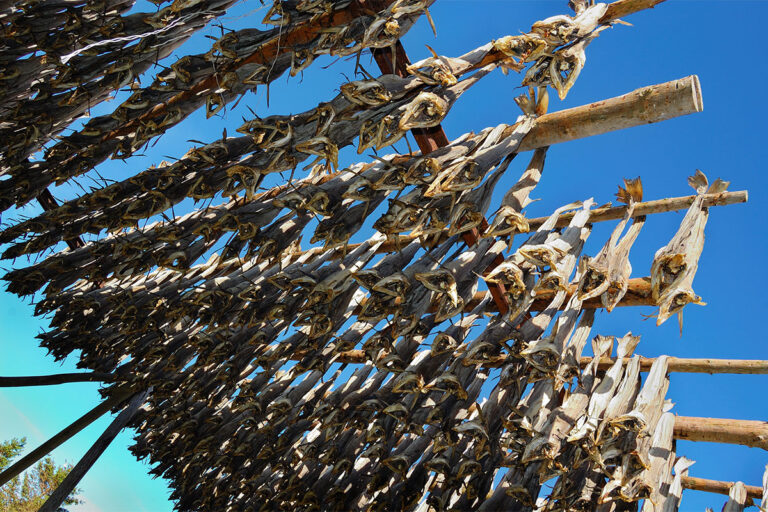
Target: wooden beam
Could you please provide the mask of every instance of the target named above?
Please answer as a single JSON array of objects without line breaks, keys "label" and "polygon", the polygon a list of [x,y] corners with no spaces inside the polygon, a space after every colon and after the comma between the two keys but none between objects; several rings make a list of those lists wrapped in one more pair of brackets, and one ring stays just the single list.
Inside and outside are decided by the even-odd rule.
[{"label": "wooden beam", "polygon": [[78,433],[97,419],[124,401],[132,392],[126,391],[118,392],[66,427],[57,434],[34,450],[12,465],[0,474],[0,487],[1,487],[30,467],[46,455]]},{"label": "wooden beam", "polygon": [[55,385],[67,383],[84,382],[112,382],[119,379],[116,375],[110,373],[90,372],[83,372],[79,373],[69,373],[39,376],[0,377],[0,388],[5,387],[15,387],[38,386]]},{"label": "wooden beam", "polygon": [[768,422],[760,421],[712,418],[676,416],[673,434],[676,439],[694,441],[734,444],[752,447],[756,447],[768,450]]},{"label": "wooden beam", "polygon": [[[645,305],[656,305],[651,295],[651,282],[649,277],[643,277],[641,278],[634,278],[629,280],[627,292],[617,306],[619,307]],[[541,290],[537,293],[530,310],[533,311],[543,311],[549,304],[556,294],[556,290]],[[475,292],[473,297],[464,307],[464,312],[470,312],[481,302],[487,297],[488,292]],[[585,301],[582,305],[582,309],[598,309],[603,307],[599,297]],[[364,298],[361,303],[352,313],[355,315],[359,314],[366,302]],[[487,311],[492,312],[498,312],[495,303],[489,303]],[[568,298],[575,292],[577,284],[569,285]],[[429,312],[433,313],[436,311],[434,307],[430,307]],[[399,298],[395,305],[399,304]]]},{"label": "wooden beam", "polygon": [[[729,482],[686,476],[682,476],[681,481],[683,488],[693,490],[703,491],[713,493],[728,495],[735,482]],[[745,485],[748,498],[761,500],[763,492],[761,487],[749,485]]]},{"label": "wooden beam", "polygon": [[[410,62],[402,43],[398,40],[394,46],[394,51],[389,47],[377,49],[372,49],[373,56],[383,74],[396,74],[401,77],[405,77],[409,75],[407,68]],[[450,142],[441,125],[429,128],[414,128],[411,132],[422,154],[427,154],[440,148],[448,146]],[[500,283],[489,283],[489,290],[498,311],[504,314],[509,310],[509,303],[506,297],[506,291],[504,285]],[[488,228],[488,222],[484,217],[479,228],[474,228],[461,234],[463,242],[470,248],[477,243],[482,232]],[[485,276],[504,261],[503,255],[498,254],[484,272]],[[363,6],[367,0],[354,0],[358,6]]]},{"label": "wooden beam", "polygon": [[[687,209],[697,196],[691,195],[641,202],[636,204],[634,217]],[[725,192],[718,194],[707,194],[704,200],[704,206],[708,207],[717,206],[724,206],[748,202],[748,191]],[[621,219],[626,211],[627,206],[618,206],[614,207],[604,207],[593,209],[588,222],[593,223]],[[419,237],[404,235],[395,240],[385,242],[378,248],[377,253],[393,252],[404,247]],[[568,225],[576,213],[568,212],[559,216],[555,227],[564,227]],[[536,217],[528,220],[529,226],[529,231],[534,231],[546,221],[547,217]],[[360,244],[349,244],[346,253],[357,248]],[[443,234],[436,243],[447,240],[448,236]],[[340,258],[343,250],[339,249],[338,254]]]},{"label": "wooden beam", "polygon": [[[668,357],[668,372],[691,373],[726,374],[768,374],[768,360],[747,360]],[[657,358],[640,357],[640,371],[648,371]],[[606,370],[615,363],[616,358],[603,358],[598,365],[599,370]],[[581,368],[585,367],[592,361],[592,357],[581,357],[580,362]],[[626,364],[631,359],[625,358],[623,362]]]},{"label": "wooden beam", "polygon": [[[693,113],[702,112],[703,104],[700,84],[697,76],[693,75],[661,84],[644,87],[620,96],[582,106],[572,108],[539,117],[534,127],[522,141],[519,152],[526,151],[623,129],[658,122]],[[505,137],[512,133],[516,126],[511,126],[505,132]]]},{"label": "wooden beam", "polygon": [[[636,203],[632,218],[653,214],[687,209],[697,196],[691,195]],[[717,194],[705,194],[703,207],[724,206],[748,202],[748,191],[725,192]],[[591,211],[589,222],[591,223],[622,219],[628,208],[625,204],[621,206],[596,208]],[[574,216],[576,212],[568,212],[559,216],[556,222],[556,227],[564,227],[568,225]],[[540,227],[546,221],[548,217],[529,218],[529,229],[534,230]]]},{"label": "wooden beam", "polygon": [[[762,360],[733,360],[711,359],[689,359],[668,357],[668,371],[680,373],[712,373],[749,374],[768,374],[768,361]],[[335,360],[341,363],[358,364],[366,362],[367,358],[362,350],[348,350],[340,353]],[[656,358],[649,358],[641,357],[640,370],[644,372],[649,371]],[[494,368],[503,366],[506,362],[506,356],[500,356],[497,360],[482,366],[486,368]],[[606,371],[616,360],[606,358],[600,361],[598,368]],[[581,357],[579,364],[583,368],[591,362],[592,357]],[[301,360],[305,354],[298,354],[295,360]],[[625,359],[625,364],[630,360]]]},{"label": "wooden beam", "polygon": [[111,443],[117,435],[127,424],[145,401],[150,391],[146,390],[135,395],[124,410],[117,416],[78,463],[74,466],[61,483],[49,497],[38,512],[56,512],[66,499],[74,490],[82,478]]},{"label": "wooden beam", "polygon": [[[601,24],[608,24],[618,19],[646,9],[652,8],[667,0],[618,0],[609,4],[605,12],[598,22]],[[499,51],[492,51],[479,63],[472,69],[478,69],[492,63],[507,60],[507,56]]]}]

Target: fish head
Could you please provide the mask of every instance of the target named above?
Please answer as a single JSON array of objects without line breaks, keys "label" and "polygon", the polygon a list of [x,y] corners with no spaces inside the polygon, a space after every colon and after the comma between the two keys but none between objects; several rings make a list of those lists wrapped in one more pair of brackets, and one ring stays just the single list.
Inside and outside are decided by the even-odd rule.
[{"label": "fish head", "polygon": [[502,206],[496,214],[493,221],[483,235],[485,237],[493,237],[510,235],[516,233],[524,233],[530,230],[529,224],[525,216],[510,206]]},{"label": "fish head", "polygon": [[399,119],[399,130],[404,132],[417,128],[428,128],[436,126],[442,122],[449,109],[449,104],[446,100],[435,94],[430,92],[422,92],[407,105],[404,112]]}]

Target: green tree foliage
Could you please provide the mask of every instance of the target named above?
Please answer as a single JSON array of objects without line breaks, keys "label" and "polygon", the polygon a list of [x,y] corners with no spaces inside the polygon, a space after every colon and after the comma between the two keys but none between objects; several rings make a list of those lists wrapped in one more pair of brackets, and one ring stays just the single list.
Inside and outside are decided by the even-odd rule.
[{"label": "green tree foliage", "polygon": [[[71,465],[58,466],[49,455],[20,476],[16,477],[0,489],[0,512],[34,512],[38,510],[49,496],[64,479],[71,469]],[[22,452],[27,438],[15,439],[8,441],[0,442],[0,471],[11,465],[16,457]],[[76,497],[80,490],[76,489],[64,503],[68,505],[76,504],[82,502]]]}]

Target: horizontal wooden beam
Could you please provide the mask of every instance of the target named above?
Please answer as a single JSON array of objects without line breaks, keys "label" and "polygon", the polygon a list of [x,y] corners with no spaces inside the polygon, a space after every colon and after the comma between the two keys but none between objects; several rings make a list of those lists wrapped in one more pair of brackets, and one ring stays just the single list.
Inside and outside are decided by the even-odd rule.
[{"label": "horizontal wooden beam", "polygon": [[[636,203],[634,217],[683,210],[688,208],[697,196],[691,195]],[[748,202],[748,191],[725,192],[717,194],[707,194],[703,204],[707,207],[724,206]],[[592,210],[589,221],[591,223],[622,219],[628,206],[623,206],[603,207]],[[386,241],[377,249],[377,253],[386,253],[395,251],[406,246],[418,237],[407,235],[402,235],[396,240]],[[555,227],[564,227],[568,225],[576,213],[568,212],[559,216]],[[536,230],[546,221],[548,217],[536,217],[528,220],[529,231]],[[349,244],[346,249],[346,253],[356,248],[360,244]],[[444,235],[438,238],[437,243],[447,240],[448,236]],[[339,258],[344,253],[340,248],[337,252]]]},{"label": "horizontal wooden beam", "polygon": [[[729,482],[686,476],[682,476],[681,481],[683,488],[693,490],[703,491],[713,493],[728,495],[735,482]],[[763,492],[761,487],[749,485],[745,485],[748,498],[761,500]]]},{"label": "horizontal wooden beam", "polygon": [[[703,111],[703,101],[698,76],[693,75],[661,84],[644,87],[620,96],[544,115],[537,118],[535,125],[521,142],[519,152],[522,152],[623,129],[658,122],[693,113]],[[505,135],[510,135],[516,125],[506,129]]]},{"label": "horizontal wooden beam", "polygon": [[[768,374],[768,360],[744,360],[697,358],[686,358],[668,357],[668,372],[689,373],[730,374]],[[648,371],[657,358],[640,357],[640,371]],[[603,358],[598,365],[599,370],[605,370],[614,364],[616,358]],[[583,368],[592,361],[592,357],[581,357],[580,364]],[[624,358],[624,365],[628,362],[629,358]]]},{"label": "horizontal wooden beam", "polygon": [[673,433],[676,439],[694,441],[734,444],[752,447],[756,447],[768,450],[768,422],[762,421],[696,417],[676,416]]},{"label": "horizontal wooden beam", "polygon": [[[651,282],[649,277],[643,277],[641,278],[634,278],[629,280],[627,292],[624,297],[617,306],[619,307],[645,305],[654,305],[654,301],[651,295]],[[530,308],[531,311],[543,311],[549,304],[556,294],[556,290],[541,290],[537,294]],[[475,293],[473,297],[464,307],[464,312],[470,312],[487,297],[490,293],[481,291]],[[603,307],[599,297],[585,301],[582,305],[582,309],[598,309]],[[364,298],[360,305],[353,310],[353,315],[359,314],[366,302]],[[495,302],[491,301],[487,307],[487,312],[492,312],[497,311]],[[575,292],[577,284],[569,286],[568,298]],[[428,310],[433,313],[437,311],[434,306]],[[396,304],[400,303],[398,298]]]},{"label": "horizontal wooden beam", "polygon": [[[691,195],[636,203],[632,218],[653,214],[683,210],[688,208],[697,196]],[[748,202],[748,191],[725,192],[717,194],[705,194],[703,207],[724,206]],[[596,208],[591,211],[589,221],[591,223],[622,219],[627,211],[627,205]],[[576,212],[568,212],[559,216],[554,227],[565,227],[570,223]],[[539,217],[528,220],[530,230],[537,230],[549,217]]]},{"label": "horizontal wooden beam", "polygon": [[108,373],[92,372],[83,372],[79,373],[69,373],[38,376],[0,377],[0,388],[5,387],[17,387],[38,386],[55,385],[67,383],[86,382],[112,382],[118,379],[116,375]]}]

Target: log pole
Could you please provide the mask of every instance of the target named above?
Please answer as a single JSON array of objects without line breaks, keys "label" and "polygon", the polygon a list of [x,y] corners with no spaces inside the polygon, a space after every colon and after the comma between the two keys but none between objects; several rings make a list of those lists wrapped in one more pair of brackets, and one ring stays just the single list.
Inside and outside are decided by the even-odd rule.
[{"label": "log pole", "polygon": [[768,450],[768,422],[760,421],[712,418],[676,416],[673,433],[675,438],[681,440],[735,444],[752,447],[756,447]]},{"label": "log pole", "polygon": [[67,383],[86,382],[111,382],[118,379],[118,377],[110,373],[90,372],[86,373],[82,372],[80,373],[71,373],[37,376],[0,377],[0,388],[5,387],[17,387],[38,386],[55,385]]},{"label": "log pole", "polygon": [[[686,358],[668,357],[668,372],[689,373],[726,374],[768,374],[768,360],[744,360],[697,358]],[[656,358],[640,357],[640,371],[649,371]],[[606,370],[615,363],[616,358],[603,358],[598,365],[598,369]],[[579,366],[584,367],[592,361],[592,357],[581,357]],[[622,361],[626,364],[630,359],[626,358]]]},{"label": "log pole", "polygon": [[[728,495],[735,482],[729,482],[686,476],[682,476],[681,481],[683,488],[693,490],[703,491],[713,493]],[[761,487],[749,485],[745,485],[748,498],[761,500],[763,492]]]},{"label": "log pole", "polygon": [[131,393],[127,391],[123,391],[112,396],[100,404],[71,424],[47,441],[12,465],[0,474],[0,488],[4,485],[30,467],[43,457],[52,451],[75,435],[113,408],[117,406],[127,398]]},{"label": "log pole", "polygon": [[[691,195],[636,203],[632,218],[660,213],[676,211],[687,209],[697,196]],[[703,207],[724,206],[748,202],[748,191],[725,192],[717,194],[705,194]],[[623,206],[595,208],[591,211],[589,221],[591,223],[622,219],[627,210],[627,206]],[[568,225],[574,216],[575,212],[568,212],[559,216],[554,227],[564,227]],[[547,217],[529,219],[529,230],[534,230],[540,227],[546,221]]]},{"label": "log pole", "polygon": [[[683,210],[689,208],[696,196],[690,195],[636,203],[634,217]],[[704,200],[704,206],[708,207],[733,205],[748,202],[748,191],[743,191],[725,192],[718,194],[707,194]],[[593,223],[621,219],[626,212],[627,206],[617,206],[615,207],[604,207],[593,209],[588,222]],[[420,237],[402,234],[396,241],[386,241],[377,249],[376,253],[386,253],[395,251],[403,248]],[[555,227],[566,227],[576,213],[568,212],[559,216]],[[536,217],[528,220],[529,226],[529,232],[537,229],[546,221],[547,217]],[[360,246],[360,244],[348,244],[345,251],[338,249],[334,257],[338,258]],[[440,236],[436,243],[440,243],[448,239],[447,235]],[[319,254],[323,252],[310,248]]]},{"label": "log pole", "polygon": [[[703,111],[703,102],[700,84],[697,76],[694,75],[660,84],[644,87],[617,97],[537,117],[536,124],[522,141],[518,152],[528,151],[555,144],[588,137],[622,129],[658,122],[689,114]],[[510,134],[515,129],[513,125],[506,130]]]},{"label": "log pole", "polygon": [[49,497],[38,512],[56,512],[66,499],[74,490],[82,478],[111,443],[118,434],[127,424],[136,413],[148,396],[149,390],[135,394],[127,406],[112,422],[78,463],[72,469],[61,483]]}]

